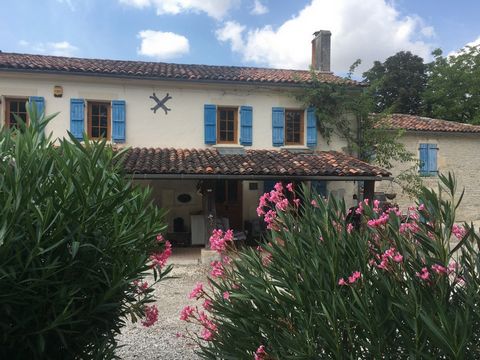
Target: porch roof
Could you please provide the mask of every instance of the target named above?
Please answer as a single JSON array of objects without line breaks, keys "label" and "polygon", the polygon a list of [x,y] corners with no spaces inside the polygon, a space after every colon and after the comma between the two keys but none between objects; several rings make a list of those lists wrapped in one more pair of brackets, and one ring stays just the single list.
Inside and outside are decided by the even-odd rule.
[{"label": "porch roof", "polygon": [[130,148],[126,153],[123,159],[123,165],[126,172],[138,178],[211,178],[264,179],[299,179],[356,180],[377,180],[388,179],[391,174],[383,169],[342,153],[334,151],[307,151],[296,152],[284,150],[246,150],[239,153],[223,153],[214,148],[200,149],[154,148]]}]

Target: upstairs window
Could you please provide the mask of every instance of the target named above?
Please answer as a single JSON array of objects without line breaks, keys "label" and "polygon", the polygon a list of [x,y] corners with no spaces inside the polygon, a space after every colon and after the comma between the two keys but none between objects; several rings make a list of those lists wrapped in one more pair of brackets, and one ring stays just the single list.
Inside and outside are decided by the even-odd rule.
[{"label": "upstairs window", "polygon": [[17,127],[17,121],[15,118],[15,114],[19,117],[26,123],[28,123],[27,104],[28,98],[5,98],[5,107],[6,111],[5,118],[5,124],[9,127]]},{"label": "upstairs window", "polygon": [[103,138],[110,139],[111,130],[110,129],[111,110],[111,106],[110,102],[88,102],[88,110],[87,114],[88,118],[88,136],[93,139],[98,139]]},{"label": "upstairs window", "polygon": [[237,119],[238,109],[231,107],[217,107],[217,143],[237,143]]},{"label": "upstairs window", "polygon": [[304,110],[288,110],[288,108],[285,112],[285,145],[303,145],[304,141]]}]

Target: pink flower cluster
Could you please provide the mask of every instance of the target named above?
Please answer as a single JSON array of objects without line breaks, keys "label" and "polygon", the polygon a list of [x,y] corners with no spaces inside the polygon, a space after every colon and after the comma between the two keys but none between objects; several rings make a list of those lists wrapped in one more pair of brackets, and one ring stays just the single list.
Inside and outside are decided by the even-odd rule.
[{"label": "pink flower cluster", "polygon": [[416,276],[425,281],[429,280],[430,276],[430,274],[427,267],[423,267],[420,272],[416,272]]},{"label": "pink flower cluster", "polygon": [[460,240],[465,236],[467,231],[466,230],[464,227],[456,224],[455,223],[452,227],[452,232],[457,239]]},{"label": "pink flower cluster", "polygon": [[358,279],[360,279],[362,275],[361,272],[357,271],[354,271],[348,278],[348,283],[344,278],[340,278],[338,281],[338,285],[343,286],[347,286],[347,285],[355,283]]},{"label": "pink flower cluster", "polygon": [[[290,204],[288,199],[284,193],[284,189],[282,183],[278,182],[275,185],[273,190],[262,195],[259,200],[259,204],[256,210],[259,217],[263,216],[266,223],[268,229],[274,229],[275,225],[274,224],[277,218],[277,211],[283,212],[287,210]],[[286,189],[290,192],[294,194],[294,188],[292,183],[286,184]],[[299,207],[300,200],[294,197],[293,201],[296,207]]]},{"label": "pink flower cluster", "polygon": [[185,306],[182,310],[180,316],[180,320],[185,321],[193,315],[196,309],[197,308],[195,308],[191,306]]},{"label": "pink flower cluster", "polygon": [[196,299],[200,298],[203,294],[204,293],[203,284],[198,282],[195,286],[193,290],[190,292],[189,297],[191,299]]},{"label": "pink flower cluster", "polygon": [[214,261],[210,263],[210,264],[212,268],[210,274],[213,278],[215,278],[222,277],[224,274],[224,268],[222,262],[218,261]]},{"label": "pink flower cluster", "polygon": [[157,305],[146,305],[144,309],[145,314],[145,318],[142,322],[142,326],[149,327],[156,323],[158,319],[158,310],[156,306]]},{"label": "pink flower cluster", "polygon": [[161,252],[157,253],[153,253],[150,257],[150,259],[152,262],[152,267],[157,267],[161,269],[162,268],[166,265],[167,261],[171,255],[172,253],[172,247],[170,242],[169,241],[165,241],[165,249]]},{"label": "pink flower cluster", "polygon": [[384,225],[388,222],[389,218],[389,214],[387,213],[382,213],[378,219],[372,219],[367,222],[367,225],[370,227],[374,228],[379,227]]},{"label": "pink flower cluster", "polygon": [[139,280],[135,280],[134,282],[133,280],[133,284],[136,288],[135,292],[136,291],[139,294],[144,293],[148,288],[149,287],[148,282]]},{"label": "pink flower cluster", "polygon": [[254,360],[262,360],[266,359],[267,354],[265,350],[265,346],[264,345],[260,345],[257,349],[254,356]]},{"label": "pink flower cluster", "polygon": [[382,254],[381,255],[377,254],[375,256],[379,263],[376,263],[374,259],[370,260],[370,265],[375,265],[377,268],[382,269],[388,271],[390,268],[390,260],[391,260],[395,263],[401,263],[403,260],[403,255],[398,252],[394,247],[391,247]]},{"label": "pink flower cluster", "polygon": [[217,327],[208,317],[203,311],[198,311],[198,315],[199,315],[198,319],[201,324],[203,325],[203,329],[201,331],[201,337],[206,341],[210,341],[212,340],[217,329]]},{"label": "pink flower cluster", "polygon": [[220,253],[224,252],[226,250],[227,244],[228,242],[232,242],[233,240],[233,230],[230,229],[224,232],[220,229],[214,229],[211,236],[209,240],[210,242],[210,248]]}]

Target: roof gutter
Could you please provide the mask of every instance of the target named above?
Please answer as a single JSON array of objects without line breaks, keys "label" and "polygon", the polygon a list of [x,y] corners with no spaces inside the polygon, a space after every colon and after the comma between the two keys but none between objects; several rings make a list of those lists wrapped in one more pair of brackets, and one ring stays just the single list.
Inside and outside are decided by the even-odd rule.
[{"label": "roof gutter", "polygon": [[170,180],[174,179],[177,180],[205,180],[209,179],[214,180],[218,179],[255,180],[302,180],[306,181],[313,180],[338,181],[374,181],[393,180],[392,176],[332,176],[324,175],[320,176],[314,175],[236,175],[214,174],[149,174],[135,173],[126,175],[126,177],[136,180],[163,180],[161,179]]}]

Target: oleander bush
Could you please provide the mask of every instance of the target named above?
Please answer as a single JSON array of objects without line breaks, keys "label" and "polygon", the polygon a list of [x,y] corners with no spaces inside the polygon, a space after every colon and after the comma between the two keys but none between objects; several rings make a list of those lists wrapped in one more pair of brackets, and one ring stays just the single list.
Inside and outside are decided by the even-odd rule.
[{"label": "oleander bush", "polygon": [[449,175],[440,177],[442,188],[439,193],[423,188],[416,204],[403,213],[395,207],[383,208],[379,202],[361,203],[358,208],[348,211],[343,203],[332,197],[325,200],[304,186],[300,197],[290,184],[284,187],[280,182],[273,191],[262,196],[258,210],[270,229],[265,243],[257,249],[233,250],[231,240],[233,234],[215,230],[210,244],[221,253],[222,261],[213,262],[208,284],[198,284],[189,296],[197,301],[182,309],[181,319],[199,325],[199,333],[186,332],[199,344],[199,354],[206,359],[459,359],[480,359],[480,290],[478,245],[480,240],[469,224],[455,224],[455,212],[462,200],[455,198],[455,178]]},{"label": "oleander bush", "polygon": [[104,142],[91,142],[86,139],[82,145],[72,137],[54,143],[50,136],[44,136],[45,127],[54,116],[45,116],[29,106],[29,127],[18,118],[18,128],[12,129],[3,128],[0,132],[0,359],[106,359],[114,357],[117,335],[127,318],[140,319],[146,327],[156,321],[157,309],[151,304],[153,291],[144,278],[153,271],[157,281],[167,274],[170,267],[163,267],[171,249],[159,234],[164,229],[163,214],[150,203],[148,191],[134,187],[125,177],[120,168],[122,153],[116,153]]}]

